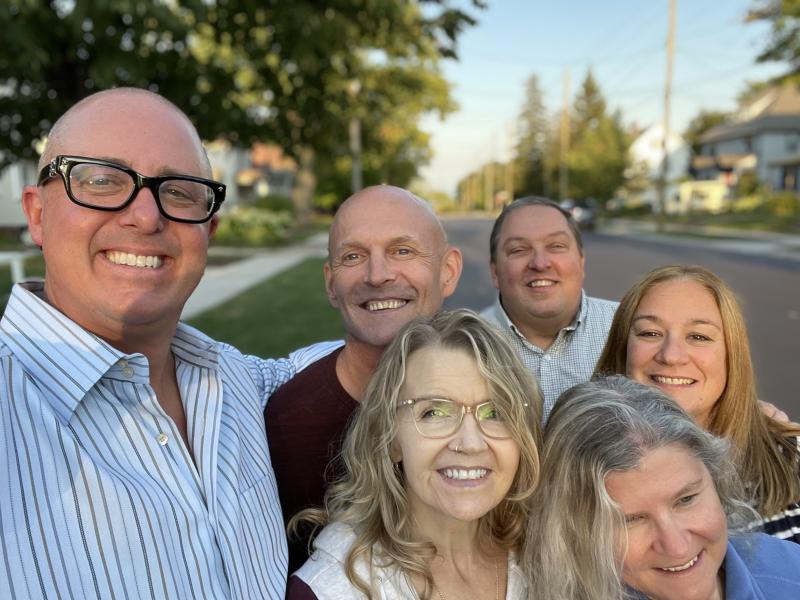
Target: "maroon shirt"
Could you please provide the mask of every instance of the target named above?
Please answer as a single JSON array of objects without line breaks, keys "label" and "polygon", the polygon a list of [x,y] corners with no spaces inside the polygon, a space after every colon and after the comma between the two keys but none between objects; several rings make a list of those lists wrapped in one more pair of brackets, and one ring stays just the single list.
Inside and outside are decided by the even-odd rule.
[{"label": "maroon shirt", "polygon": [[[285,524],[296,513],[307,507],[322,506],[327,485],[342,472],[337,459],[351,416],[359,405],[343,388],[336,375],[335,366],[341,348],[309,366],[277,390],[270,398],[265,411],[266,427],[272,463],[276,478]],[[302,540],[289,542],[289,575],[298,569],[308,557],[308,532],[302,531]]]}]

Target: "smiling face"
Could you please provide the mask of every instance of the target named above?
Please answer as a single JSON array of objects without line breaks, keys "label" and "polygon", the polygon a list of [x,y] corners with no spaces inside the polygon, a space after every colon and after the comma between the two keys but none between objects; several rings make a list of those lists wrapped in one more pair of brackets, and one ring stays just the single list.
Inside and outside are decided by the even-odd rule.
[{"label": "smiling face", "polygon": [[[184,303],[197,284],[204,270],[209,239],[215,223],[187,224],[168,221],[161,217],[150,190],[142,190],[128,207],[119,212],[105,212],[82,207],[70,202],[61,179],[52,179],[40,187],[26,187],[23,200],[32,238],[43,250],[46,266],[45,294],[50,303],[85,328],[109,340],[117,340],[133,326],[175,327]],[[202,149],[190,123],[173,108],[150,95],[119,90],[95,99],[73,111],[62,124],[61,133],[52,140],[47,155],[66,154],[107,159],[131,167],[144,175],[185,174],[208,177],[209,171]]]},{"label": "smiling face", "polygon": [[[393,461],[401,461],[410,505],[415,522],[421,531],[438,530],[446,520],[476,522],[501,502],[511,488],[520,460],[519,445],[512,439],[492,439],[482,434],[472,414],[465,414],[459,430],[447,438],[433,439],[424,437],[416,430],[413,420],[398,412],[398,431],[393,446]],[[475,406],[490,399],[487,382],[480,373],[475,359],[466,352],[438,347],[426,347],[413,352],[408,359],[405,380],[399,395],[401,399],[435,397],[453,400],[468,406]]]},{"label": "smiling face", "polygon": [[349,343],[353,342],[380,348],[386,346],[403,326],[417,316],[433,314],[440,309],[444,299],[454,291],[461,271],[461,256],[458,250],[448,247],[440,224],[432,212],[407,191],[390,186],[376,186],[365,190],[347,200],[340,208],[331,229],[329,248],[330,259],[324,268],[327,293],[331,304],[340,310]]},{"label": "smiling face", "polygon": [[671,445],[646,452],[637,468],[629,471],[610,473],[604,482],[611,498],[620,506],[626,520],[627,549],[623,564],[623,578],[626,584],[654,600],[709,600],[722,598],[720,569],[727,549],[727,528],[725,515],[712,479],[705,465],[682,446]]},{"label": "smiling face", "polygon": [[658,284],[645,294],[635,312],[627,343],[627,375],[640,382],[658,386],[671,397],[703,427],[707,427],[712,409],[724,391],[727,379],[726,352],[721,314],[712,294],[702,284],[690,279],[677,279]]},{"label": "smiling face", "polygon": [[494,285],[499,289],[503,306],[512,322],[528,337],[549,336],[572,322],[578,310],[584,278],[584,258],[564,216],[555,208],[547,206],[524,206],[509,213],[502,225],[497,240],[495,262],[490,265]]}]

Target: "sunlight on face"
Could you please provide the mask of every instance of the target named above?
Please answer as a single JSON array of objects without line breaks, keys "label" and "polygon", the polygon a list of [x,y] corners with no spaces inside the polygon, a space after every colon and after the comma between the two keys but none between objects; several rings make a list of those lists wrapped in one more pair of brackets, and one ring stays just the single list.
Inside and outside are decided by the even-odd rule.
[{"label": "sunlight on face", "polygon": [[[726,518],[712,479],[704,464],[682,446],[671,445],[646,452],[637,468],[623,472],[612,472],[605,479],[607,492],[620,507],[625,517],[626,529],[622,536],[623,576],[625,583],[653,600],[706,600],[720,598],[721,582],[720,570],[727,548],[727,529]],[[623,546],[627,536],[627,553]]]}]

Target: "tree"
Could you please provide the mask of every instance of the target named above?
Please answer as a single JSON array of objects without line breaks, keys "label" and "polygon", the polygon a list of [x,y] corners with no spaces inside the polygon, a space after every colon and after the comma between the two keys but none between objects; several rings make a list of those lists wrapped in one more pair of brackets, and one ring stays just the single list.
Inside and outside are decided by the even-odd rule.
[{"label": "tree", "polygon": [[606,102],[590,69],[582,83],[574,104],[571,129],[571,141],[576,142],[589,132],[598,128],[606,115]]},{"label": "tree", "polygon": [[623,126],[619,112],[610,115],[606,113],[606,102],[598,85],[589,71],[575,100],[571,130],[571,142],[567,160],[569,179],[569,195],[578,199],[596,198],[604,201],[611,198],[624,181],[624,173],[629,164],[628,151],[630,140]]},{"label": "tree", "polygon": [[[0,12],[0,119],[0,167],[20,157],[34,157],[33,145],[67,107],[94,90],[120,85],[147,87],[161,93],[187,111],[206,140],[221,137],[243,147],[262,139],[277,143],[300,164],[296,200],[301,215],[307,214],[316,182],[315,169],[319,161],[340,159],[346,146],[348,121],[353,114],[369,115],[374,123],[388,122],[398,115],[397,102],[409,97],[411,88],[427,101],[407,113],[406,124],[416,125],[415,117],[429,110],[449,111],[449,92],[437,68],[441,59],[456,57],[456,38],[475,21],[469,13],[451,6],[451,0],[341,0],[322,3],[306,0],[289,2],[254,0],[164,0],[148,3],[131,0],[110,0],[102,4],[83,0],[53,0],[48,4],[31,0],[7,0],[8,11]],[[367,88],[381,73],[406,73],[390,86]],[[355,96],[350,92],[353,81],[361,81],[363,92]],[[408,159],[425,158],[425,151],[407,155]],[[483,8],[482,0],[470,0],[473,7]],[[427,141],[417,135],[417,145]],[[434,86],[433,95],[424,86]]]},{"label": "tree", "polygon": [[516,155],[514,161],[514,195],[548,195],[549,191],[545,160],[549,134],[548,116],[539,85],[538,77],[534,74],[529,77],[526,84],[526,95],[518,119],[518,140],[516,146]]},{"label": "tree", "polygon": [[765,21],[770,23],[772,30],[770,39],[765,48],[757,58],[759,62],[776,61],[787,61],[790,65],[790,69],[782,78],[795,80],[800,79],[800,0],[760,0],[755,2],[747,17],[747,21]]}]

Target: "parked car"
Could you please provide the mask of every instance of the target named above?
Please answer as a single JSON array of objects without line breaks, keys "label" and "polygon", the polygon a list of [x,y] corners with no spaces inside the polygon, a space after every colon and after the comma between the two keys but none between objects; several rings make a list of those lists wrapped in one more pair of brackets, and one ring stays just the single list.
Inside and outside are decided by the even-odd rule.
[{"label": "parked car", "polygon": [[597,207],[596,202],[592,199],[584,201],[579,201],[568,199],[560,203],[561,207],[571,213],[572,216],[580,228],[587,231],[594,231],[597,217]]}]

